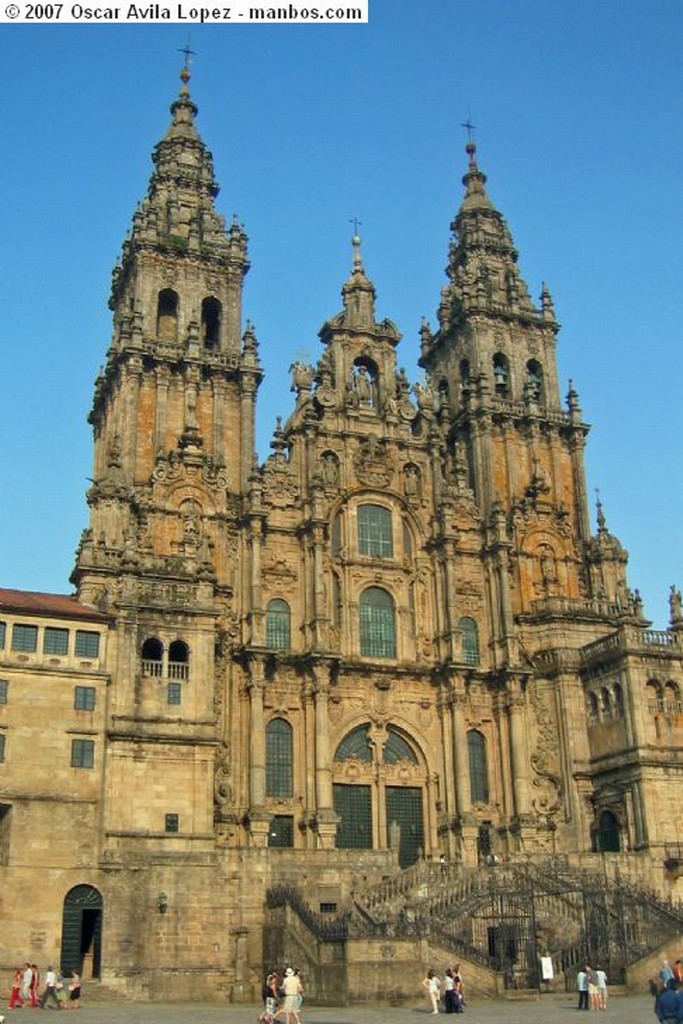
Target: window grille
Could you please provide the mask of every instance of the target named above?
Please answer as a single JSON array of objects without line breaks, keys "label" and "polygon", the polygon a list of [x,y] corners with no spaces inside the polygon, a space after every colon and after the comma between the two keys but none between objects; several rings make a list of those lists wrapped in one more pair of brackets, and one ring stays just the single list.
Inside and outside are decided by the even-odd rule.
[{"label": "window grille", "polygon": [[473,802],[489,803],[488,773],[487,765],[486,742],[485,737],[477,730],[470,730],[467,735],[468,744],[471,798]]},{"label": "window grille", "polygon": [[291,725],[281,718],[275,718],[268,723],[266,730],[266,795],[270,797],[291,798],[293,791],[293,755],[292,732]]},{"label": "window grille", "polygon": [[393,558],[393,546],[392,519],[390,511],[382,506],[374,505],[360,505],[357,510],[358,540],[359,551],[361,555],[365,555],[383,558]]},{"label": "window grille", "polygon": [[396,658],[396,648],[395,617],[393,599],[386,591],[375,587],[366,589],[361,596],[359,607],[360,615],[360,643],[362,656],[378,658]]},{"label": "window grille", "polygon": [[92,711],[95,709],[96,697],[96,691],[94,687],[86,686],[76,686],[74,692],[74,709],[79,710]]},{"label": "window grille", "polygon": [[180,683],[174,682],[169,682],[167,685],[167,703],[170,705],[180,705],[182,700],[182,688]]},{"label": "window grille", "polygon": [[71,767],[90,769],[94,767],[94,741],[90,740],[76,739],[72,741],[71,758]]},{"label": "window grille", "polygon": [[34,625],[20,624],[15,624],[12,633],[12,650],[17,652],[34,653],[37,649],[37,645],[38,627]]},{"label": "window grille", "polygon": [[268,846],[274,848],[291,848],[294,844],[294,821],[293,816],[287,815],[276,815],[271,820],[269,831]]},{"label": "window grille", "polygon": [[179,833],[179,815],[176,813],[169,813],[165,815],[165,831],[168,833]]},{"label": "window grille", "polygon": [[77,657],[93,658],[97,658],[99,655],[100,634],[97,632],[81,630],[76,630],[75,653]]},{"label": "window grille", "polygon": [[288,604],[282,599],[273,599],[268,603],[266,614],[266,643],[268,647],[278,650],[289,650],[291,645],[290,609]]},{"label": "window grille", "polygon": [[334,756],[334,761],[343,761],[349,759],[357,759],[364,762],[371,763],[373,758],[371,745],[369,739],[367,725],[363,725],[354,729],[349,733],[344,738],[338,746]]},{"label": "window grille", "polygon": [[59,655],[66,655],[68,651],[69,629],[50,627],[46,627],[44,632],[43,645],[43,651],[46,654]]},{"label": "window grille", "polygon": [[476,623],[471,617],[461,617],[458,622],[458,627],[461,632],[462,640],[462,659],[466,665],[477,665],[480,659],[479,648],[478,628]]}]

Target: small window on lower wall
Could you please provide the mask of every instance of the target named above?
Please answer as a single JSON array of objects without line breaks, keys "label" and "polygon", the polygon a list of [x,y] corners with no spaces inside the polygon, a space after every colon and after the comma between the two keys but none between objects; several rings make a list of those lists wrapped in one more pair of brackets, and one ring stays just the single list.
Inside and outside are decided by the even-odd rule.
[{"label": "small window on lower wall", "polygon": [[167,703],[170,705],[181,705],[181,700],[182,692],[180,683],[172,682],[167,684]]},{"label": "small window on lower wall", "polygon": [[165,831],[168,833],[179,833],[179,815],[176,813],[170,813],[165,815]]},{"label": "small window on lower wall", "polygon": [[5,755],[6,737],[4,733],[0,733],[0,763],[5,762]]},{"label": "small window on lower wall", "polygon": [[271,820],[269,832],[269,847],[280,848],[289,848],[293,847],[294,829],[294,821],[293,816],[285,815],[276,815]]},{"label": "small window on lower wall", "polygon": [[86,686],[76,686],[74,690],[74,709],[78,710],[93,711],[95,707],[96,691],[94,687]]},{"label": "small window on lower wall", "polygon": [[71,767],[90,769],[94,767],[94,740],[72,739],[71,758]]},{"label": "small window on lower wall", "polygon": [[6,704],[8,699],[8,680],[0,679],[0,704]]}]

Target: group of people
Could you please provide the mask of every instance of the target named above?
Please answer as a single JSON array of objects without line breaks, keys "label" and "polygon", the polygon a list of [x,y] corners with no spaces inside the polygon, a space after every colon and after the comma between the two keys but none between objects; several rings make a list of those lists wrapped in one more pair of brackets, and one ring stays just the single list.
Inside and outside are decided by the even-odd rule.
[{"label": "group of people", "polygon": [[45,1009],[52,1005],[57,1009],[67,1009],[67,1005],[76,1010],[80,1008],[81,982],[79,974],[74,971],[68,981],[61,972],[55,971],[51,965],[47,969],[44,981],[44,989],[40,995],[40,974],[37,965],[26,962],[22,968],[18,967],[13,968],[11,992],[8,1004],[8,1009],[20,1009],[26,1006],[37,1009]]},{"label": "group of people", "polygon": [[578,1010],[607,1010],[607,974],[600,966],[594,968],[587,964],[577,973]]},{"label": "group of people", "polygon": [[302,1005],[304,989],[299,969],[288,966],[280,977],[276,971],[271,971],[266,978],[263,988],[264,1011],[259,1017],[260,1024],[270,1024],[284,1017],[286,1024],[301,1024],[300,1011]]},{"label": "group of people", "polygon": [[659,985],[655,984],[655,1012],[660,1024],[683,1024],[683,961],[677,959],[672,967],[665,958],[659,973]]},{"label": "group of people", "polygon": [[460,971],[460,965],[457,964],[446,969],[443,981],[438,977],[434,969],[429,968],[422,984],[429,996],[432,1014],[438,1014],[440,1002],[443,994],[444,1013],[459,1013],[464,1012],[465,1003],[462,977]]}]

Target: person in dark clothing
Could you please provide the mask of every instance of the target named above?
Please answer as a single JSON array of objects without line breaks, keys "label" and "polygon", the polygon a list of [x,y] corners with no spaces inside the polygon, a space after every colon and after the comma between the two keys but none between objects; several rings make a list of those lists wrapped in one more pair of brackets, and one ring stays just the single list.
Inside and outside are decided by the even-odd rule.
[{"label": "person in dark clothing", "polygon": [[675,978],[671,978],[667,982],[666,986],[659,995],[655,1007],[655,1012],[660,1024],[683,1024],[683,995],[678,989],[678,983]]}]

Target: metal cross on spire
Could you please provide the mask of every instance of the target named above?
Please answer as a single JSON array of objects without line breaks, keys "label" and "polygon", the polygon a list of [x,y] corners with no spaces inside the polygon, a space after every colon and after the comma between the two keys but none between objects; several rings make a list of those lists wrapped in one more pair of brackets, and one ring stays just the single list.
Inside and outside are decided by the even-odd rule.
[{"label": "metal cross on spire", "polygon": [[357,218],[358,217],[354,217],[349,219],[349,223],[352,223],[354,226],[354,236],[358,236],[358,230],[359,226],[362,226],[362,221]]},{"label": "metal cross on spire", "polygon": [[468,111],[468,116],[466,122],[461,123],[461,127],[465,128],[467,132],[468,142],[472,143],[474,131],[476,130],[476,126],[471,122],[471,116]]},{"label": "metal cross on spire", "polygon": [[188,40],[183,48],[179,48],[178,52],[181,52],[184,56],[184,70],[189,72],[191,61],[191,57],[195,56],[196,52],[191,50]]}]

